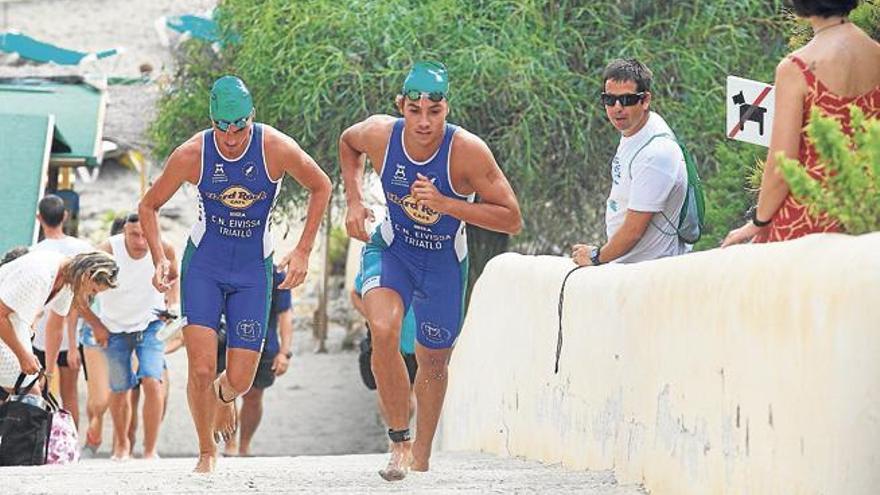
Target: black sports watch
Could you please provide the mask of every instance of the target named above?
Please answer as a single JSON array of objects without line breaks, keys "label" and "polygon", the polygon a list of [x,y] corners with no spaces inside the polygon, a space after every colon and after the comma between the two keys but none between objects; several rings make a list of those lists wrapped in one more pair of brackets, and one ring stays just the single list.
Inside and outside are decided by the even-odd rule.
[{"label": "black sports watch", "polygon": [[593,247],[590,253],[590,259],[593,266],[598,266],[602,264],[600,260],[600,255],[601,247]]},{"label": "black sports watch", "polygon": [[285,353],[284,354],[289,361],[292,357],[293,353],[292,351],[288,351]]},{"label": "black sports watch", "polygon": [[762,228],[772,223],[772,218],[765,221],[759,220],[757,216],[757,205],[751,209],[750,214],[750,218],[752,223],[757,227]]}]

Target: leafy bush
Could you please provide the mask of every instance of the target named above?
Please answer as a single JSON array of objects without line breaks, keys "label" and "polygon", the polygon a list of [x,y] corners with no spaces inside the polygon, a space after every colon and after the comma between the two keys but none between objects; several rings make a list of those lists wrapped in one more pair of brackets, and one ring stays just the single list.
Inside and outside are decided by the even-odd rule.
[{"label": "leafy bush", "polygon": [[849,137],[843,131],[841,122],[834,117],[823,116],[818,108],[813,109],[806,133],[816,149],[818,157],[828,174],[826,179],[818,180],[811,177],[798,161],[781,156],[779,167],[795,198],[807,206],[812,216],[826,213],[832,218],[837,219],[848,233],[859,234],[880,230],[880,119],[866,119],[864,113],[857,107],[851,106],[853,136]]}]

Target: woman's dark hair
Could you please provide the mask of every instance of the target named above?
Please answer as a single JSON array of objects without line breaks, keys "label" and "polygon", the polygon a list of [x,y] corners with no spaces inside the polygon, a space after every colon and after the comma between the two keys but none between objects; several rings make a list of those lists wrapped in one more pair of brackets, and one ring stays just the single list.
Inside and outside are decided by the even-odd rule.
[{"label": "woman's dark hair", "polygon": [[819,16],[820,17],[845,16],[858,6],[860,0],[787,0],[787,2],[797,15],[801,17]]}]

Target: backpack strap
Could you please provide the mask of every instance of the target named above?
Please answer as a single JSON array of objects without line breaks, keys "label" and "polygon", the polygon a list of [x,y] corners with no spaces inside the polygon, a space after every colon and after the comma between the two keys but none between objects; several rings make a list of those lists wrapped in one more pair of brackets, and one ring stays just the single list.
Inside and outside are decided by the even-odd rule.
[{"label": "backpack strap", "polygon": [[667,133],[660,133],[651,136],[646,143],[641,146],[633,155],[628,165],[628,173],[631,180],[632,178],[632,170],[631,172],[632,165],[638,155],[657,138],[663,137],[667,137],[678,143],[674,135]]}]

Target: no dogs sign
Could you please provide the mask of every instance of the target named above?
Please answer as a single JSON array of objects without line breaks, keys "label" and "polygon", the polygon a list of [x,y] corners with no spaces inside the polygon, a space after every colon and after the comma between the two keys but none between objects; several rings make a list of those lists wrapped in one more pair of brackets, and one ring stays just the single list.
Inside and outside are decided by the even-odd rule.
[{"label": "no dogs sign", "polygon": [[733,76],[727,76],[727,115],[725,132],[729,138],[768,147],[772,130],[775,95],[774,87],[765,83],[745,79]]}]

